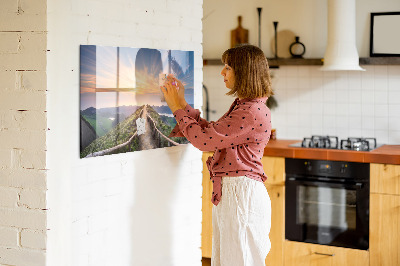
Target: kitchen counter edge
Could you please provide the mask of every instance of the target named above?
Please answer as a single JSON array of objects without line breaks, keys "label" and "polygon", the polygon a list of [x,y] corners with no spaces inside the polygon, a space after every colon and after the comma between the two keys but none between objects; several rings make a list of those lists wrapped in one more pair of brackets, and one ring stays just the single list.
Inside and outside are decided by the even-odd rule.
[{"label": "kitchen counter edge", "polygon": [[325,160],[357,162],[370,163],[393,164],[400,165],[400,145],[384,145],[369,152],[365,151],[341,150],[331,149],[305,148],[295,147],[290,147],[289,145],[302,141],[300,140],[270,140],[264,151],[264,156],[266,156],[306,159]]}]

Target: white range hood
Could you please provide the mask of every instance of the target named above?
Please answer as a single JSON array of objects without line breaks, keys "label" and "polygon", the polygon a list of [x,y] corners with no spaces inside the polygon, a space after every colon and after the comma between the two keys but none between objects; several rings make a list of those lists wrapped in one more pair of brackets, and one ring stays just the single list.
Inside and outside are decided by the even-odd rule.
[{"label": "white range hood", "polygon": [[355,17],[356,13],[355,6],[356,8],[355,0],[328,0],[328,40],[327,47],[325,52],[323,65],[319,70],[328,71],[353,70],[362,71],[366,71],[359,66],[359,58],[356,46],[356,21]]}]

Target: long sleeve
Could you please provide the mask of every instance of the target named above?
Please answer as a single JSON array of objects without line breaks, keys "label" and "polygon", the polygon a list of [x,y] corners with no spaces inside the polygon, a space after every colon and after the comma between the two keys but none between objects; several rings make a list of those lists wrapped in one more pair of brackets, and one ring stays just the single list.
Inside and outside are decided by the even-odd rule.
[{"label": "long sleeve", "polygon": [[184,110],[180,109],[175,112],[174,115],[179,124],[180,132],[197,148],[203,151],[208,151],[218,149],[230,148],[248,142],[254,141],[251,133],[255,128],[256,119],[249,109],[236,108],[228,115],[215,122],[208,123],[206,126],[192,117],[186,114]]},{"label": "long sleeve", "polygon": [[[184,110],[185,114],[192,118],[196,121],[203,127],[209,126],[207,125],[210,123],[206,120],[200,117],[200,111],[197,109],[192,108],[189,104],[187,104]],[[170,137],[185,137],[180,130],[178,122],[177,124],[171,132],[169,136]]]}]

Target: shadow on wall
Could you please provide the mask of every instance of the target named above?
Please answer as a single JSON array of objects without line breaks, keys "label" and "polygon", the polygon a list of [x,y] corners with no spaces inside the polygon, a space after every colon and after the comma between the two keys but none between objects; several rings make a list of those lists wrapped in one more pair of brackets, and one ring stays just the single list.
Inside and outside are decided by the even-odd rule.
[{"label": "shadow on wall", "polygon": [[175,265],[174,260],[179,259],[173,256],[178,253],[174,248],[174,242],[179,241],[173,237],[176,236],[175,230],[179,230],[173,213],[185,210],[179,210],[180,204],[177,204],[180,191],[179,180],[181,174],[182,160],[187,149],[184,147],[173,147],[161,149],[142,151],[140,153],[140,161],[138,160],[135,165],[134,176],[135,182],[132,202],[134,202],[130,210],[131,225],[131,239],[132,243],[131,258],[131,265]]}]

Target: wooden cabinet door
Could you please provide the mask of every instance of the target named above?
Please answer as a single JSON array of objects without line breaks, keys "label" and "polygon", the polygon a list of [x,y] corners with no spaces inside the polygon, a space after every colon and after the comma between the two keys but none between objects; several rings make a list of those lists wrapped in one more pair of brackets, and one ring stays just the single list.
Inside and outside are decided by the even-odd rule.
[{"label": "wooden cabinet door", "polygon": [[264,156],[261,161],[262,162],[264,171],[268,178],[267,179],[265,183],[267,184],[280,185],[284,185],[285,183],[285,158],[281,157],[276,157]]},{"label": "wooden cabinet door", "polygon": [[370,256],[371,266],[385,266],[400,265],[400,196],[394,195],[371,194],[370,199]]},{"label": "wooden cabinet door", "polygon": [[202,246],[202,257],[211,258],[212,250],[212,207],[213,205],[211,201],[212,191],[212,184],[210,181],[210,175],[206,163],[208,157],[214,154],[210,152],[205,152],[202,157],[203,165],[203,179],[202,184],[203,188],[202,197],[202,239],[201,238]]},{"label": "wooden cabinet door", "polygon": [[285,260],[284,265],[287,266],[369,266],[369,255],[368,251],[352,249],[337,247],[297,242],[289,241],[285,240]]},{"label": "wooden cabinet door", "polygon": [[400,165],[380,164],[374,164],[370,163],[370,189],[371,193],[379,193],[396,195],[400,195]]},{"label": "wooden cabinet door", "polygon": [[284,221],[285,215],[285,193],[284,195],[285,190],[284,186],[277,186],[265,184],[271,201],[271,206],[272,210],[271,215],[271,230],[269,236],[271,243],[271,249],[268,254],[266,258],[266,266],[274,266],[283,265],[284,236],[285,232],[285,225]]}]

